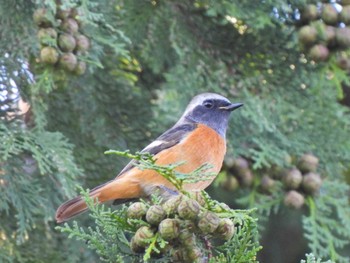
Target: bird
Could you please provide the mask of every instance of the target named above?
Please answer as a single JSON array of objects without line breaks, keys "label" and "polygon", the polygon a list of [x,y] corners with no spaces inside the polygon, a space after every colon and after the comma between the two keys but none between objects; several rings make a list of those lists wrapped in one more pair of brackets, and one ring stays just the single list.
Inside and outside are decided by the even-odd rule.
[{"label": "bird", "polygon": [[[214,175],[210,180],[201,180],[197,182],[184,183],[183,187],[185,191],[198,191],[203,190],[210,185],[220,171],[223,163],[226,150],[226,134],[230,113],[244,104],[240,103],[233,103],[224,96],[214,93],[203,93],[193,97],[181,117],[170,129],[166,131],[141,151],[141,153],[150,153],[156,161],[156,165],[167,165],[181,163],[174,169],[180,173],[187,174],[195,170],[204,165],[208,165],[208,172]],[[108,201],[113,201],[121,203],[126,201],[150,196],[158,188],[172,190],[176,190],[172,184],[165,178],[153,170],[142,170],[136,166],[134,161],[130,161],[114,179],[92,189],[88,195],[99,203],[104,203]],[[87,210],[87,205],[80,195],[58,206],[55,217],[57,223],[62,223]]]}]

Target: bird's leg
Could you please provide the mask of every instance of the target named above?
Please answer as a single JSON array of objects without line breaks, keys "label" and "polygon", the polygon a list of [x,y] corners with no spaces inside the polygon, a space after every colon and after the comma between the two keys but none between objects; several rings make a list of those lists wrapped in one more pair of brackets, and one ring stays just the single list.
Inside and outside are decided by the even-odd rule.
[{"label": "bird's leg", "polygon": [[142,190],[143,190],[144,196],[149,198],[150,197],[153,195],[154,195],[158,196],[162,198],[163,202],[179,194],[177,191],[166,186],[160,184],[158,185],[148,185],[144,186]]},{"label": "bird's leg", "polygon": [[204,245],[205,243],[205,248],[207,249],[208,253],[208,261],[212,258],[213,254],[212,256],[212,248],[213,248],[211,243],[209,239],[207,237],[203,237]]},{"label": "bird's leg", "polygon": [[173,197],[178,195],[179,193],[178,191],[171,189],[163,185],[160,185],[156,186],[155,192],[161,196],[163,200],[163,202]]},{"label": "bird's leg", "polygon": [[179,192],[175,190],[173,190],[163,185],[159,185],[158,187],[157,185],[158,189],[162,190],[162,196],[165,193],[169,195],[173,195],[174,196],[179,194]]}]

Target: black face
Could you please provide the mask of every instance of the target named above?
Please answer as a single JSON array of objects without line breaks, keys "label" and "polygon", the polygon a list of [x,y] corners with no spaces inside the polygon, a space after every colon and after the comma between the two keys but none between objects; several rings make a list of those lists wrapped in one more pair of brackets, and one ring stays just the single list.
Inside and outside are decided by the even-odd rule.
[{"label": "black face", "polygon": [[226,130],[228,122],[228,120],[231,110],[226,109],[224,108],[233,105],[229,101],[225,100],[213,99],[207,99],[201,104],[195,107],[185,118],[189,120],[197,123],[204,124],[213,129],[217,131],[221,136],[225,137]]},{"label": "black face", "polygon": [[204,101],[202,105],[203,106],[209,110],[211,109],[215,109],[224,110],[222,109],[218,109],[221,107],[226,107],[230,105],[231,105],[231,103],[227,101],[222,100],[218,100],[208,99]]}]

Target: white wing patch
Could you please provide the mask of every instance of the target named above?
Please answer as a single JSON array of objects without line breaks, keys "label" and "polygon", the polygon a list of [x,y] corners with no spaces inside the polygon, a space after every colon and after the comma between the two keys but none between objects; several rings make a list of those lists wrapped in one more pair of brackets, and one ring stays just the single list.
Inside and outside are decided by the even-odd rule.
[{"label": "white wing patch", "polygon": [[143,152],[155,147],[157,147],[165,143],[165,141],[161,140],[156,140],[154,141],[141,151],[143,151]]}]

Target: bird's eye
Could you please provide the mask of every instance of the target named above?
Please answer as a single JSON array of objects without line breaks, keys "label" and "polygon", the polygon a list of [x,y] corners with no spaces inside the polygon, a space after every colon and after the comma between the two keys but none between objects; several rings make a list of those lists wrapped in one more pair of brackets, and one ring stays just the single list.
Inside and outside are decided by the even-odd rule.
[{"label": "bird's eye", "polygon": [[204,107],[208,108],[209,109],[213,108],[214,104],[212,100],[208,100],[203,102]]}]

